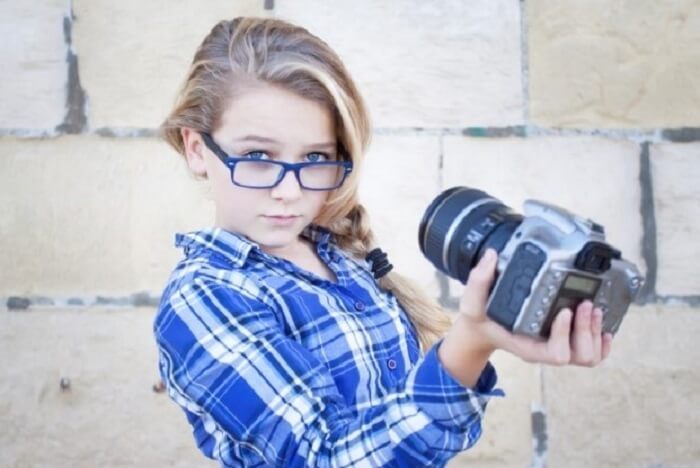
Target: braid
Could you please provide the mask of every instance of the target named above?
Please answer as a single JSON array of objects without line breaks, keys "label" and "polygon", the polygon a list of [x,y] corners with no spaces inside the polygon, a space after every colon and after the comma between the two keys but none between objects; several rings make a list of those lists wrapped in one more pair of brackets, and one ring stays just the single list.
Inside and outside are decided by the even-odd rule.
[{"label": "braid", "polygon": [[337,221],[330,226],[330,230],[332,231],[339,246],[344,250],[348,251],[357,257],[364,258],[367,253],[373,247],[374,241],[374,236],[369,226],[368,219],[368,215],[365,209],[361,204],[356,203],[346,216]]},{"label": "braid", "polygon": [[[421,347],[425,351],[445,334],[452,322],[450,316],[414,282],[392,270],[378,280],[380,288],[393,294],[407,313],[409,319],[416,331]],[[338,245],[356,257],[364,259],[368,252],[375,247],[375,237],[370,227],[369,218],[365,208],[357,202],[345,217],[331,224],[329,228],[334,235]]]}]

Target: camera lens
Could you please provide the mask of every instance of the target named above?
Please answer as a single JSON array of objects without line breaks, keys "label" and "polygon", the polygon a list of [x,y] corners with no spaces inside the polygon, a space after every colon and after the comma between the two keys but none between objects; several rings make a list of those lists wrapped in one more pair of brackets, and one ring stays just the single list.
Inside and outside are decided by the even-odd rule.
[{"label": "camera lens", "polygon": [[419,225],[419,245],[422,253],[437,269],[463,283],[467,281],[470,272],[488,248],[493,248],[500,253],[524,218],[512,210],[501,202],[482,191],[467,187],[459,186],[443,191],[428,207]]}]

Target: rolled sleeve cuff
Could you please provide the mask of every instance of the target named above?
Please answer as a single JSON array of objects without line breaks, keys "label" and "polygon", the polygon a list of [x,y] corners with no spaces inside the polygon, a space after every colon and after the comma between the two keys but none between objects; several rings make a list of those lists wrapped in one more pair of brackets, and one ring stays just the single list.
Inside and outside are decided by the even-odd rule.
[{"label": "rolled sleeve cuff", "polygon": [[442,339],[428,350],[422,361],[409,373],[408,385],[413,387],[412,392],[416,403],[434,422],[448,426],[456,426],[465,429],[475,422],[475,418],[481,419],[487,404],[492,396],[506,396],[501,389],[494,388],[497,382],[497,374],[493,365],[488,361],[476,384],[473,388],[465,387],[451,376],[443,366],[436,354]]}]

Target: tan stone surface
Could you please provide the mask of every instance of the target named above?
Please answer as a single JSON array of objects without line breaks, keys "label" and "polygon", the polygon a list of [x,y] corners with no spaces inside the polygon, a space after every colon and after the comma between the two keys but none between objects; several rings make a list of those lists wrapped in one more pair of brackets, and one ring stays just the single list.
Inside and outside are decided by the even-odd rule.
[{"label": "tan stone surface", "polygon": [[213,208],[202,187],[189,176],[184,161],[164,143],[151,139],[117,139],[82,136],[43,140],[19,140],[8,138],[0,140],[0,187],[0,230],[3,234],[3,257],[0,261],[0,296],[36,294],[61,296],[72,294],[98,294],[113,296],[145,291],[158,295],[181,253],[173,247],[175,231],[194,229],[213,222]]},{"label": "tan stone surface", "polygon": [[611,127],[620,128],[698,126],[700,122],[700,89],[697,85],[697,77],[700,71],[700,3],[696,0],[667,0],[648,2],[629,0],[554,1],[533,0],[527,2],[528,26],[530,118],[538,124],[562,127]]},{"label": "tan stone surface", "polygon": [[178,88],[185,77],[197,47],[217,22],[243,15],[264,15],[263,0],[243,0],[235,2],[223,0],[210,0],[205,3],[192,0],[173,2],[165,0],[148,1],[130,0],[115,2],[107,0],[74,0],[73,6],[77,19],[74,30],[74,46],[79,57],[81,79],[89,100],[88,121],[90,128],[113,127],[129,127],[156,128],[171,109]]},{"label": "tan stone surface", "polygon": [[29,129],[53,129],[62,122],[65,114],[66,92],[68,73],[66,58],[68,50],[64,41],[63,26],[63,19],[69,12],[68,2],[64,0],[49,0],[38,3],[3,0],[0,4],[0,30],[3,34],[3,39],[0,43],[0,53],[3,65],[0,69],[0,93],[2,97],[2,112],[0,112],[0,128]]},{"label": "tan stone surface", "polygon": [[700,259],[700,182],[700,143],[686,144],[674,144],[666,143],[651,146],[650,153],[655,214],[657,227],[657,252],[658,260],[657,293],[679,295],[700,295],[700,277],[698,270]]},{"label": "tan stone surface", "polygon": [[609,360],[597,369],[573,368],[546,369],[545,379],[548,432],[548,466],[585,467],[612,467],[662,466],[685,467],[697,466],[700,455],[696,437],[700,428],[700,397],[700,372],[697,365],[700,355],[697,340],[700,329],[697,310],[687,307],[632,307],[616,338]]},{"label": "tan stone surface", "polygon": [[346,64],[367,100],[377,127],[415,126],[422,127],[503,126],[521,123],[523,118],[520,55],[520,13],[518,2],[509,0],[392,2],[346,0],[327,2],[308,0],[275,2],[275,16],[300,24],[330,44]]},{"label": "tan stone surface", "polygon": [[[636,143],[585,137],[520,139],[516,138],[495,139],[454,137],[445,137],[443,187],[468,186],[480,189],[499,199],[520,213],[525,199],[535,199],[557,204],[579,215],[592,219],[605,227],[607,241],[622,251],[623,257],[636,263],[642,272],[646,271],[641,250],[642,227],[640,210],[639,161],[639,147]],[[452,286],[459,284],[452,280]]]},{"label": "tan stone surface", "polygon": [[[95,309],[9,312],[0,310],[0,392],[3,396],[0,406],[0,466],[11,468],[42,466],[79,468],[92,468],[98,466],[167,467],[219,466],[199,453],[184,413],[165,393],[153,393],[152,386],[159,381],[157,353],[152,333],[153,309],[142,308],[108,311]],[[70,391],[61,391],[60,382],[62,378],[70,379]]]}]

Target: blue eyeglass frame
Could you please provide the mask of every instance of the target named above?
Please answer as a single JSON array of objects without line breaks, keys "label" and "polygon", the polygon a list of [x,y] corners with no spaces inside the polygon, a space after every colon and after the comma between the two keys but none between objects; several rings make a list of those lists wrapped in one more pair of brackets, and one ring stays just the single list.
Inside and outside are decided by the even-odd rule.
[{"label": "blue eyeglass frame", "polygon": [[[341,186],[347,177],[352,172],[353,166],[352,161],[328,161],[312,162],[290,163],[279,161],[264,160],[265,162],[281,166],[283,169],[275,182],[271,185],[262,187],[245,185],[235,182],[233,176],[236,164],[243,161],[251,161],[251,158],[243,158],[238,155],[229,155],[215,142],[209,133],[203,132],[199,132],[205,144],[230,170],[232,183],[240,187],[258,189],[267,189],[276,187],[284,178],[289,170],[293,172],[300,187],[306,190],[319,191],[326,191],[333,190]],[[337,184],[332,187],[323,189],[306,187],[302,182],[300,176],[300,170],[305,167],[312,166],[321,166],[323,165],[333,165],[342,168],[343,172]],[[346,153],[342,151],[339,153],[346,158]]]}]

